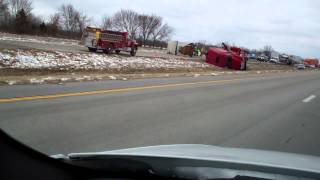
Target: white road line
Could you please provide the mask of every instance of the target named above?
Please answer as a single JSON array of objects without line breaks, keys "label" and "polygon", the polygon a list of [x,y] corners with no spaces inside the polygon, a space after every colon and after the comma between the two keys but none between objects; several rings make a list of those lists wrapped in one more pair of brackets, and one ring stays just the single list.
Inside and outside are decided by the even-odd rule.
[{"label": "white road line", "polygon": [[307,103],[311,101],[315,98],[317,97],[314,95],[310,95],[310,96],[302,100],[302,102]]}]

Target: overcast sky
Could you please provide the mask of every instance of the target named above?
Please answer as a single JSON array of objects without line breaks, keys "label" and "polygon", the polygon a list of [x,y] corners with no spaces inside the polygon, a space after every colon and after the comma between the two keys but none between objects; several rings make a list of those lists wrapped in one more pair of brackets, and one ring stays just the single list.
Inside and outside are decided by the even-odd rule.
[{"label": "overcast sky", "polygon": [[250,48],[261,49],[265,45],[270,45],[275,49],[281,52],[298,55],[305,57],[320,57],[320,0],[33,0],[34,9],[33,12],[44,17],[48,17],[55,12],[61,4],[72,4],[78,9],[84,12],[91,17],[98,23],[101,21],[101,17],[105,15],[111,15],[122,8],[135,10],[140,13],[152,13],[163,17],[165,21],[175,29],[172,39],[182,41],[196,41],[203,40],[214,44],[224,41],[241,46]]}]

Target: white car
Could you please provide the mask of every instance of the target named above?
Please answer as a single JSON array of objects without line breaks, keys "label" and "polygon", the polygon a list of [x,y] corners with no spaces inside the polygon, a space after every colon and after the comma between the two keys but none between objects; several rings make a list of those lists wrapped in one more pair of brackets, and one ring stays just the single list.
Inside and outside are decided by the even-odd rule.
[{"label": "white car", "polygon": [[269,62],[277,64],[278,62],[279,64],[279,60],[275,58],[271,58]]},{"label": "white car", "polygon": [[297,64],[294,66],[298,69],[305,69],[307,67],[303,64]]}]

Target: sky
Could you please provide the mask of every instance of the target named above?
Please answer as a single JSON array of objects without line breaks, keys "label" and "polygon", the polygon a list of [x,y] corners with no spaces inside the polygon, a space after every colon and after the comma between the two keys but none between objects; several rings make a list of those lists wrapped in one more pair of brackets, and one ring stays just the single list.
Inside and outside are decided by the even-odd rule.
[{"label": "sky", "polygon": [[33,13],[40,15],[45,18],[56,12],[58,8],[61,4],[72,4],[77,9],[85,13],[94,20],[95,24],[99,24],[103,16],[112,14],[121,9],[131,9],[139,13],[155,14],[163,17],[166,22],[176,30],[171,39],[186,42],[206,41],[208,43],[216,44],[221,42],[225,42],[252,49],[261,49],[266,45],[270,45],[276,50],[282,53],[286,53],[305,57],[315,57],[320,58],[320,0],[112,0],[33,0]]}]

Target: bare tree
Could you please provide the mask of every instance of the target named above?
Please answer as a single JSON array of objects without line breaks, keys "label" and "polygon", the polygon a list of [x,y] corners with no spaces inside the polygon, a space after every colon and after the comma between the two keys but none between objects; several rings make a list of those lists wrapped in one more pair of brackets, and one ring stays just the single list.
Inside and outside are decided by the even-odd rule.
[{"label": "bare tree", "polygon": [[173,34],[174,30],[174,29],[167,24],[163,24],[163,25],[158,26],[152,34],[153,42],[153,46],[154,46],[156,41],[159,40],[157,41],[167,40],[171,38],[169,37]]},{"label": "bare tree", "polygon": [[263,50],[266,51],[272,51],[273,49],[271,45],[267,45],[265,46],[264,46]]},{"label": "bare tree", "polygon": [[82,33],[86,26],[91,22],[91,18],[90,18],[85,14],[81,12],[76,16],[77,23],[78,25],[78,29],[80,33]]},{"label": "bare tree", "polygon": [[22,9],[24,9],[24,11],[27,16],[30,15],[31,12],[33,8],[32,7],[32,0],[9,0],[9,4],[11,15],[14,16]]},{"label": "bare tree", "polygon": [[66,31],[74,33],[82,32],[86,26],[90,23],[91,19],[85,14],[75,9],[72,4],[65,5],[63,4],[59,9],[60,20],[63,26],[63,29]]},{"label": "bare tree", "polygon": [[149,39],[150,35],[154,32],[159,25],[160,24],[162,24],[162,18],[158,16],[152,15],[140,15],[139,18],[139,27],[141,35],[143,39],[143,44],[145,45],[146,40]]},{"label": "bare tree", "polygon": [[273,49],[271,45],[266,45],[265,47],[264,45],[263,51],[265,55],[269,58],[271,58],[271,54],[273,50]]},{"label": "bare tree", "polygon": [[16,33],[22,34],[25,33],[29,33],[30,27],[30,22],[28,17],[25,12],[23,8],[22,9],[18,11],[15,19],[15,23],[14,25],[16,26],[14,26]]},{"label": "bare tree", "polygon": [[102,27],[105,29],[113,29],[113,25],[112,18],[111,18],[108,16],[104,16],[102,19]]},{"label": "bare tree", "polygon": [[60,22],[61,18],[59,13],[56,13],[50,17],[49,24],[49,30],[51,34],[55,36],[58,31],[59,31],[60,27]]},{"label": "bare tree", "polygon": [[9,12],[8,3],[4,0],[0,0],[0,26],[5,25],[7,25],[9,16]]},{"label": "bare tree", "polygon": [[[38,26],[43,22],[44,22],[44,21],[43,17],[39,16],[36,16],[32,14],[31,13],[28,17],[29,20],[32,26]],[[32,27],[34,28],[36,27]]]},{"label": "bare tree", "polygon": [[51,24],[57,27],[61,26],[60,25],[60,22],[61,18],[59,13],[56,13],[50,16],[49,24]]},{"label": "bare tree", "polygon": [[76,32],[78,28],[78,22],[80,14],[79,13],[71,4],[65,5],[63,4],[59,9],[59,11],[64,30],[71,32]]},{"label": "bare tree", "polygon": [[123,9],[116,13],[115,13],[112,19],[113,25],[115,29],[121,31],[125,31],[129,33],[129,37],[133,39],[135,39],[137,35],[137,33],[139,26],[139,14],[131,10],[125,10]]}]

